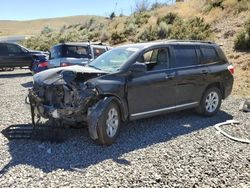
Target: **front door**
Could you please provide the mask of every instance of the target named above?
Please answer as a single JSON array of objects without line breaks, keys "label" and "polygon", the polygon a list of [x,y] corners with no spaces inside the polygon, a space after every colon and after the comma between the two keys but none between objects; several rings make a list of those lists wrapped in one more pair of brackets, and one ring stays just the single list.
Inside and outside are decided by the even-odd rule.
[{"label": "front door", "polygon": [[32,62],[32,58],[30,54],[24,51],[23,51],[21,47],[15,44],[6,44],[8,51],[9,58],[8,59],[9,63],[8,61],[9,66],[14,67],[22,67],[27,66],[27,67],[31,66]]},{"label": "front door", "polygon": [[131,76],[128,81],[128,96],[129,112],[132,118],[137,118],[137,117],[146,115],[147,116],[154,115],[168,109],[172,109],[175,105],[175,101],[176,101],[174,72],[169,69],[171,58],[169,48],[165,47],[157,48],[145,52],[139,57],[137,61],[143,63],[147,64],[147,71],[144,73],[135,74]]}]

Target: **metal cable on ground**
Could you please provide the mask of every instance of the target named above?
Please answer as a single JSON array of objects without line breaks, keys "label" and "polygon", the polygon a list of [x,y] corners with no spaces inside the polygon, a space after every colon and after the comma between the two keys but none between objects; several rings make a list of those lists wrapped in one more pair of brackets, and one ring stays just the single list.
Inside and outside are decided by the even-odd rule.
[{"label": "metal cable on ground", "polygon": [[239,122],[234,120],[227,120],[226,122],[220,123],[219,123],[213,126],[216,128],[217,132],[218,131],[222,134],[230,139],[238,142],[250,144],[250,140],[238,138],[232,136],[227,133],[220,128],[220,126],[224,125],[233,124],[231,125],[235,124],[239,124]]}]

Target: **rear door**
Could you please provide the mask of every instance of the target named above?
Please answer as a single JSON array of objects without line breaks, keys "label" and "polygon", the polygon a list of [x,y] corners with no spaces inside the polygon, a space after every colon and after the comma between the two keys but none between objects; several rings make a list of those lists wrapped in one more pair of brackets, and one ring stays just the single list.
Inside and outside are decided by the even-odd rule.
[{"label": "rear door", "polygon": [[6,44],[6,45],[8,52],[9,57],[8,60],[8,64],[13,67],[30,67],[32,63],[32,58],[30,54],[22,49],[21,47],[15,44]]},{"label": "rear door", "polygon": [[197,105],[199,102],[201,97],[204,90],[207,85],[207,76],[209,71],[206,65],[200,63],[201,53],[199,47],[194,45],[174,45],[173,47],[175,55],[175,62],[170,66],[175,70],[176,74],[176,100],[177,106],[188,106]]},{"label": "rear door", "polygon": [[145,73],[135,74],[129,79],[128,84],[128,98],[129,110],[132,118],[137,118],[143,116],[148,116],[157,114],[169,109],[175,106],[175,82],[173,72],[169,67],[171,59],[170,50],[168,47],[157,47],[149,50],[145,52],[138,58],[137,62],[145,63],[147,66],[147,70]]},{"label": "rear door", "polygon": [[0,68],[4,67],[8,67],[9,56],[8,53],[5,43],[0,43]]},{"label": "rear door", "polygon": [[202,60],[202,64],[205,64],[208,68],[211,74],[207,75],[208,79],[208,83],[207,84],[215,83],[219,83],[223,85],[224,89],[229,93],[231,92],[233,81],[233,76],[229,72],[227,66],[228,68],[228,62],[223,52],[219,49],[215,50],[217,49],[213,46],[207,46],[203,45],[205,46],[201,46]]}]

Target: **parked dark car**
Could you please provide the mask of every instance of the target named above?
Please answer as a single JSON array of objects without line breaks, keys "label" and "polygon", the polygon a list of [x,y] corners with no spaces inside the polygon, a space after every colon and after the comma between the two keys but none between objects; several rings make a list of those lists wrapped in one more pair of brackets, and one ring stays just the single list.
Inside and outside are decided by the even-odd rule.
[{"label": "parked dark car", "polygon": [[19,67],[21,68],[26,67],[31,68],[33,60],[39,56],[44,56],[48,55],[48,53],[39,51],[30,50],[20,45],[15,43],[5,42],[0,42],[0,69],[5,68],[12,68]]},{"label": "parked dark car", "polygon": [[38,57],[34,58],[31,69],[32,74],[35,74],[48,69],[48,59],[44,56],[36,56]]},{"label": "parked dark car", "polygon": [[221,101],[231,94],[233,83],[233,75],[234,68],[228,61],[220,47],[214,43],[209,42],[189,41],[167,41],[165,42],[157,42],[128,45],[116,48],[102,55],[86,66],[74,66],[51,69],[40,73],[34,76],[34,87],[29,93],[29,97],[33,112],[39,116],[61,122],[87,122],[90,136],[93,139],[107,145],[112,144],[115,140],[118,134],[122,122],[144,118],[191,108],[195,108],[197,112],[205,116],[211,116],[217,113],[221,105]]},{"label": "parked dark car", "polygon": [[51,51],[49,63],[49,68],[61,67],[73,65],[84,65],[88,63],[102,54],[111,49],[111,47],[101,43],[96,43],[98,44],[87,42],[74,43],[70,42],[72,43],[63,43],[53,46],[50,51]]}]

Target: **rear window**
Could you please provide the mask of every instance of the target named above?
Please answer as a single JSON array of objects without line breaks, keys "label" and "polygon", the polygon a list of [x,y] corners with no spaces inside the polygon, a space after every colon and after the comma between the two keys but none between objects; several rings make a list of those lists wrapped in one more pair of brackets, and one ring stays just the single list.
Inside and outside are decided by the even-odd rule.
[{"label": "rear window", "polygon": [[174,68],[183,67],[191,66],[199,64],[198,63],[197,55],[196,53],[195,46],[191,46],[177,45],[179,46],[174,46],[175,58],[175,64],[173,66]]},{"label": "rear window", "polygon": [[89,54],[89,50],[88,46],[67,46],[63,47],[66,49],[64,49],[65,55],[66,57],[81,58],[91,58]]},{"label": "rear window", "polygon": [[219,59],[218,55],[216,51],[213,47],[203,46],[202,45],[201,49],[203,57],[202,58],[202,64],[206,64],[215,62],[219,60]]},{"label": "rear window", "polygon": [[82,46],[64,45],[61,45],[53,47],[51,51],[51,55],[50,59],[53,59],[65,57],[78,58],[86,58],[90,59],[91,57],[90,55],[88,46]]},{"label": "rear window", "polygon": [[103,48],[93,47],[94,55],[95,59],[96,58],[107,51],[105,50],[107,49]]}]

